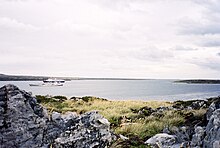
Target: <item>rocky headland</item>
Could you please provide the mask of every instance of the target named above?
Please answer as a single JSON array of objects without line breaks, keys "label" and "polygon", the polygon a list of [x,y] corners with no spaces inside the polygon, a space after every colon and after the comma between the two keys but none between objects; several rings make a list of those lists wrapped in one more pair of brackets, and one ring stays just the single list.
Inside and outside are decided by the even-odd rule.
[{"label": "rocky headland", "polygon": [[194,79],[190,80],[179,80],[174,82],[176,83],[180,83],[195,84],[220,84],[220,80],[216,80],[206,79]]},{"label": "rocky headland", "polygon": [[[218,97],[205,100],[183,101],[177,101],[165,106],[156,107],[154,108],[147,105],[138,108],[130,107],[129,110],[132,114],[128,117],[123,116],[122,118],[108,118],[109,121],[96,111],[82,112],[80,110],[81,114],[74,112],[69,112],[72,108],[62,107],[69,102],[65,102],[65,98],[48,100],[41,100],[24,91],[13,85],[7,85],[0,88],[0,144],[1,148],[45,147],[68,148],[74,147],[79,148],[112,147],[134,147],[177,148],[181,147],[186,148],[190,147],[195,148],[220,148],[220,98]],[[149,132],[149,128],[155,131],[147,136],[146,135],[142,138],[138,138],[137,135],[126,134],[125,128],[128,134],[128,127],[133,129],[130,129],[130,134],[134,128],[140,129],[140,121],[144,121],[144,126],[150,127],[140,133]],[[71,105],[75,103],[79,106],[86,102],[87,106],[92,106],[93,98],[73,98],[71,100]],[[107,103],[113,103],[104,99],[97,101]],[[116,126],[120,128],[119,132],[115,131]],[[205,114],[196,115],[203,110]],[[48,110],[40,104],[51,108]],[[161,130],[159,127],[161,122],[165,122],[161,126]],[[52,106],[53,103],[58,106]],[[65,109],[65,113],[61,112]],[[110,110],[114,111],[111,107]],[[151,121],[152,123],[148,125]]]}]

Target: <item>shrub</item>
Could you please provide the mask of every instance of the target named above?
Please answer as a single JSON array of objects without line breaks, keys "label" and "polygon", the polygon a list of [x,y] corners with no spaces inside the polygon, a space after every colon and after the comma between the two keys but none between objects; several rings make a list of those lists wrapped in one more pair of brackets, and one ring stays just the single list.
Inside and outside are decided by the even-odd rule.
[{"label": "shrub", "polygon": [[53,96],[53,98],[58,99],[61,101],[63,101],[67,100],[67,97],[65,96]]}]

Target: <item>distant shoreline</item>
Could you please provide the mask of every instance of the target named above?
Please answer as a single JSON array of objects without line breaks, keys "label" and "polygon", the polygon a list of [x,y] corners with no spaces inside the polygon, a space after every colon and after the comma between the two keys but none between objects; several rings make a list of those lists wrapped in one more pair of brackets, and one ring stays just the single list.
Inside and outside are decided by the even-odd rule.
[{"label": "distant shoreline", "polygon": [[73,77],[57,77],[41,76],[24,76],[14,75],[10,75],[0,74],[0,81],[42,81],[49,78],[53,78],[64,79],[65,81],[78,80],[152,80],[150,79],[146,79],[130,78],[89,78]]},{"label": "distant shoreline", "polygon": [[195,84],[220,84],[220,80],[214,80],[200,79],[193,79],[189,80],[182,80],[174,81],[174,83],[180,83]]},{"label": "distant shoreline", "polygon": [[[58,77],[40,76],[35,76],[17,75],[10,75],[0,74],[0,81],[41,81],[45,80],[49,78],[53,78],[62,79],[66,81],[77,80],[161,80],[159,79],[150,79],[132,78],[93,78],[75,77]],[[195,84],[220,84],[220,80],[216,79],[192,79],[184,80],[170,79],[166,79],[169,80],[173,80],[173,83],[178,83]]]}]

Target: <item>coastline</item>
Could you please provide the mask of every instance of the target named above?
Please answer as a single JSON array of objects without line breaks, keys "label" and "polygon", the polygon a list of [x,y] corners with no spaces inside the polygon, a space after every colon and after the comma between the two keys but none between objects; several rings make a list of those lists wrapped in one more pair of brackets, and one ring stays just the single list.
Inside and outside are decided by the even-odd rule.
[{"label": "coastline", "polygon": [[42,81],[46,79],[53,78],[62,79],[66,81],[77,80],[151,80],[153,79],[149,79],[133,78],[93,78],[77,77],[64,77],[48,76],[36,76],[20,75],[10,75],[0,74],[0,81]]}]

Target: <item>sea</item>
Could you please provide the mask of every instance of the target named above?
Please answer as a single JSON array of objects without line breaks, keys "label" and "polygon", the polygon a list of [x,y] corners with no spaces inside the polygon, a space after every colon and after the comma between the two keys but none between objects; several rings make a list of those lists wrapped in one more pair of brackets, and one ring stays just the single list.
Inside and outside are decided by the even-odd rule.
[{"label": "sea", "polygon": [[142,100],[146,101],[153,100],[165,101],[186,100],[199,99],[203,99],[220,96],[220,84],[195,84],[175,83],[174,80],[74,80],[70,81],[66,81],[64,86],[43,87],[35,86],[29,86],[29,84],[42,83],[37,81],[0,81],[0,87],[7,84],[13,84],[17,86],[21,89],[32,93],[32,95],[61,95],[66,96],[69,98],[73,97],[92,96],[103,98],[110,100]]}]

